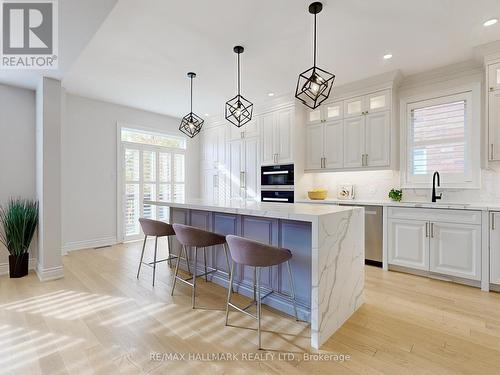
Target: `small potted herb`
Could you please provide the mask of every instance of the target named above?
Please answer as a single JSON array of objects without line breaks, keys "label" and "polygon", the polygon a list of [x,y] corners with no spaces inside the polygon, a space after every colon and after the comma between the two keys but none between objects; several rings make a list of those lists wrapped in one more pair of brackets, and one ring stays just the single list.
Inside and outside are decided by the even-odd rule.
[{"label": "small potted herb", "polygon": [[19,278],[28,275],[28,265],[29,255],[28,251],[38,223],[39,208],[38,202],[34,200],[16,199],[11,199],[8,204],[0,208],[0,242],[6,247],[9,252],[9,272],[11,278]]},{"label": "small potted herb", "polygon": [[395,188],[391,189],[388,195],[390,199],[391,199],[394,201],[399,202],[402,200],[402,196],[403,194],[402,189],[393,189]]}]

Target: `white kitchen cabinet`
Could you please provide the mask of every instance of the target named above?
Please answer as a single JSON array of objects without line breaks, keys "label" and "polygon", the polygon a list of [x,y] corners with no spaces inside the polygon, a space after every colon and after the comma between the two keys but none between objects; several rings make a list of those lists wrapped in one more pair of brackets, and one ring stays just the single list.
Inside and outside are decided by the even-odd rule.
[{"label": "white kitchen cabinet", "polygon": [[387,232],[388,240],[387,245],[388,265],[396,265],[477,281],[481,280],[482,228],[481,211],[410,208],[402,208],[390,207],[388,211]]},{"label": "white kitchen cabinet", "polygon": [[268,113],[261,116],[261,160],[263,165],[270,165],[275,164],[275,113]]},{"label": "white kitchen cabinet", "polygon": [[364,116],[356,116],[358,117],[349,118],[344,120],[343,130],[344,140],[344,168],[352,168],[361,167],[364,165],[365,143],[365,120]]},{"label": "white kitchen cabinet", "polygon": [[385,91],[380,91],[367,95],[366,102],[366,108],[367,114],[384,111],[391,110],[391,90],[383,90]]},{"label": "white kitchen cabinet", "polygon": [[468,279],[477,280],[481,280],[481,226],[464,224],[446,223],[436,222],[438,223],[431,222],[429,231],[430,235],[430,271],[434,272]]},{"label": "white kitchen cabinet", "polygon": [[490,283],[500,285],[500,226],[500,212],[490,212],[490,229],[489,233],[490,247]]},{"label": "white kitchen cabinet", "polygon": [[358,96],[360,97],[349,98],[351,99],[344,100],[344,118],[348,118],[362,115],[365,110],[366,106],[366,97],[364,96]]},{"label": "white kitchen cabinet", "polygon": [[223,184],[223,175],[216,169],[208,169],[202,171],[202,195],[204,198],[216,201],[224,200]]},{"label": "white kitchen cabinet", "polygon": [[343,167],[343,122],[341,119],[336,121],[329,121],[324,124],[324,137],[323,141],[324,167],[326,169],[337,169]]},{"label": "white kitchen cabinet", "polygon": [[308,125],[306,129],[306,140],[307,144],[306,149],[306,169],[312,170],[317,169],[335,169],[343,167],[343,124],[342,120],[338,120],[312,125]]},{"label": "white kitchen cabinet", "polygon": [[323,166],[324,148],[323,150],[324,138],[324,125],[321,123],[312,125],[308,125],[306,129],[306,169],[313,170],[317,169],[321,169]]},{"label": "white kitchen cabinet", "polygon": [[389,152],[390,148],[390,111],[377,112],[370,113],[365,116],[365,166],[371,166],[375,167],[382,166],[388,166],[390,163],[390,156]]},{"label": "white kitchen cabinet", "polygon": [[496,63],[494,64],[488,65],[488,87],[489,91],[491,91],[500,90],[500,63]]},{"label": "white kitchen cabinet", "polygon": [[292,140],[293,124],[293,112],[290,108],[285,110],[281,110],[276,113],[277,120],[276,125],[277,134],[275,134],[275,148],[277,152],[277,156],[276,157],[278,164],[291,163],[293,162],[293,156],[292,152],[293,148]]},{"label": "white kitchen cabinet", "polygon": [[425,270],[429,270],[429,248],[430,244],[428,238],[428,232],[429,224],[427,221],[419,220],[388,219],[388,260],[390,264],[402,266],[416,269]]},{"label": "white kitchen cabinet", "polygon": [[267,165],[293,163],[293,108],[287,108],[262,115],[261,126],[261,159],[262,165]]},{"label": "white kitchen cabinet", "polygon": [[261,120],[259,116],[254,116],[251,121],[250,121],[241,127],[237,127],[232,124],[228,123],[229,133],[229,140],[235,140],[243,138],[258,137],[260,133],[260,120]]},{"label": "white kitchen cabinet", "polygon": [[500,90],[488,92],[488,127],[489,147],[488,154],[489,160],[500,160]]},{"label": "white kitchen cabinet", "polygon": [[307,124],[311,125],[329,121],[334,120],[338,120],[343,118],[343,104],[342,100],[337,102],[324,104],[316,109],[309,111],[307,120]]},{"label": "white kitchen cabinet", "polygon": [[260,184],[259,179],[260,175],[259,160],[259,138],[254,137],[250,138],[243,138],[229,142],[228,163],[228,186],[229,190],[228,194],[230,199],[258,199],[260,192],[259,188]]}]

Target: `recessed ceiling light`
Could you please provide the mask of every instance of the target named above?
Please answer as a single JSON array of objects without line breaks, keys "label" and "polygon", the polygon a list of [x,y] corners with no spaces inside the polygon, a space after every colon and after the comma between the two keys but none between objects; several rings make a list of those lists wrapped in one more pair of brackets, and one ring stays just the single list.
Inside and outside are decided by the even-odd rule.
[{"label": "recessed ceiling light", "polygon": [[205,113],[205,116],[209,116],[209,114],[207,113]]},{"label": "recessed ceiling light", "polygon": [[498,21],[498,19],[496,18],[492,18],[494,19],[490,19],[484,22],[483,25],[484,26],[486,27],[491,26],[497,23]]},{"label": "recessed ceiling light", "polygon": [[388,60],[392,58],[394,56],[391,54],[386,54],[382,57],[386,60]]},{"label": "recessed ceiling light", "polygon": [[267,95],[270,97],[274,96],[275,95],[274,92],[269,92]]}]

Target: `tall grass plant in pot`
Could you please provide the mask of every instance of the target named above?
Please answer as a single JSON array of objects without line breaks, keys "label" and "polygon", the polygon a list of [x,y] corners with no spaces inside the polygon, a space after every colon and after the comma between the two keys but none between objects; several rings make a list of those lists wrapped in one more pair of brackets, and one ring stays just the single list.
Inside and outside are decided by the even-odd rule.
[{"label": "tall grass plant in pot", "polygon": [[9,272],[11,278],[18,278],[28,275],[29,248],[35,232],[38,223],[39,209],[38,202],[34,200],[24,199],[17,199],[12,199],[5,205],[0,208],[0,242],[6,247],[9,252]]}]

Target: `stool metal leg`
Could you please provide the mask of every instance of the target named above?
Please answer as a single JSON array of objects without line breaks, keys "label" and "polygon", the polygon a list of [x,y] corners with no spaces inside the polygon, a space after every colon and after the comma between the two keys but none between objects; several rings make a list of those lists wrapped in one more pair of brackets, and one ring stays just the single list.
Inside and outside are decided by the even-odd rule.
[{"label": "stool metal leg", "polygon": [[287,265],[289,277],[290,287],[291,285],[291,298],[293,303],[294,309],[295,317],[297,321],[299,320],[298,315],[296,301],[295,288],[292,274],[290,261],[286,261]]},{"label": "stool metal leg", "polygon": [[137,278],[139,278],[140,270],[141,270],[141,266],[143,262],[143,258],[145,250],[146,243],[147,239],[147,235],[146,234],[144,240],[143,244],[141,256],[139,265],[137,273]]},{"label": "stool metal leg", "polygon": [[177,278],[178,274],[179,267],[180,261],[183,251],[185,251],[185,249],[183,245],[180,252],[180,253],[177,259],[174,276],[173,279],[171,294],[171,296],[173,296]]},{"label": "stool metal leg", "polygon": [[261,308],[260,287],[260,268],[256,266],[256,279],[257,299],[257,312],[258,332],[258,350],[262,349],[261,342]]},{"label": "stool metal leg", "polygon": [[207,260],[206,251],[206,247],[203,248],[204,263],[205,279],[206,282],[208,282],[208,277]]},{"label": "stool metal leg", "polygon": [[256,303],[257,300],[256,291],[256,267],[254,267],[253,272],[253,299]]},{"label": "stool metal leg", "polygon": [[187,247],[185,247],[183,246],[185,254],[186,261],[188,273],[191,274],[193,273],[191,271],[190,268],[189,260],[188,251]]},{"label": "stool metal leg", "polygon": [[227,327],[228,322],[229,306],[231,299],[232,290],[234,278],[234,273],[235,263],[233,260],[232,263],[230,273],[230,279],[228,289],[228,293],[226,307],[226,313],[225,324]]},{"label": "stool metal leg", "polygon": [[172,266],[171,259],[170,260],[171,254],[171,239],[169,235],[167,238],[167,244],[168,254],[167,252],[168,264],[169,268],[173,267]]},{"label": "stool metal leg", "polygon": [[193,279],[192,298],[192,308],[195,309],[195,299],[196,289],[197,269],[197,255],[198,249],[199,248],[195,247],[194,251],[194,255],[193,274]]},{"label": "stool metal leg", "polygon": [[[227,243],[226,242],[223,246],[225,254],[227,267],[228,277],[231,281],[233,271],[232,271],[229,260],[228,247]],[[232,284],[230,287],[232,288]]]},{"label": "stool metal leg", "polygon": [[155,246],[154,255],[153,272],[153,279],[152,286],[154,286],[155,282],[155,274],[156,268],[157,252],[157,248],[158,236],[156,236],[155,239]]}]

